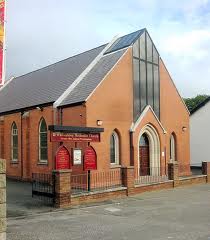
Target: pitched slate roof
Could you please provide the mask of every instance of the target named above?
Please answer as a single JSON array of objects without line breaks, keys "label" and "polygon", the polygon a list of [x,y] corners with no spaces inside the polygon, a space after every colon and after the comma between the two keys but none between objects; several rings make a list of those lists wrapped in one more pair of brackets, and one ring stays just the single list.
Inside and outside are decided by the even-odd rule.
[{"label": "pitched slate roof", "polygon": [[35,71],[13,79],[13,80],[0,89],[0,114],[19,110],[46,104],[54,104],[55,107],[59,107],[72,104],[86,101],[90,95],[114,66],[123,55],[128,47],[135,42],[135,40],[146,30],[144,29],[121,37],[114,41],[69,58],[41,69]]},{"label": "pitched slate roof", "polygon": [[70,92],[68,96],[61,102],[60,106],[62,106],[85,101],[88,97],[103,79],[116,63],[125,52],[127,50],[123,49],[113,54],[103,56],[99,61],[91,70],[73,90],[74,91]]},{"label": "pitched slate roof", "polygon": [[208,97],[197,106],[190,111],[190,113],[191,115],[196,112],[201,108],[207,104],[210,100],[210,97]]},{"label": "pitched slate roof", "polygon": [[104,48],[107,45],[104,45],[88,51],[69,58],[36,71],[21,76],[14,79],[4,87],[0,91],[0,113],[16,110],[48,103],[52,103],[56,101],[59,97],[74,81],[79,75],[96,57]]}]

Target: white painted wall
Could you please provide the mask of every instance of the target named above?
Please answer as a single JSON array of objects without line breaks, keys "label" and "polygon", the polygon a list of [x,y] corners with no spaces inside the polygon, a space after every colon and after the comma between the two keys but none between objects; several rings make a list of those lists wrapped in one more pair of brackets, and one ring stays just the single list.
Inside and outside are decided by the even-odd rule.
[{"label": "white painted wall", "polygon": [[207,103],[202,107],[190,116],[190,139],[191,159],[191,165],[194,166],[199,164],[200,166],[202,163],[202,161],[210,161],[210,101]]}]

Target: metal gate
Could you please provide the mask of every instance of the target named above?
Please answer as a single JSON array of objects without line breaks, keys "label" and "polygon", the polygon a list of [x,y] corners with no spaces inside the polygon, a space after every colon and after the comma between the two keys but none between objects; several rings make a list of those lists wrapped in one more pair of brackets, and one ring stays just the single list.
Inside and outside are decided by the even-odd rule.
[{"label": "metal gate", "polygon": [[54,204],[55,196],[55,176],[51,173],[52,174],[46,173],[32,173],[32,198],[37,197],[41,200],[42,200],[46,203],[50,204]]}]

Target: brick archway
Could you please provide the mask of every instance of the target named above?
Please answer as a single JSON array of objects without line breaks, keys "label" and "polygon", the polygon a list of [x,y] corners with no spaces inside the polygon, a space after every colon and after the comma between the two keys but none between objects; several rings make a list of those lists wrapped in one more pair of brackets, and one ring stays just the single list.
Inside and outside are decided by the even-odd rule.
[{"label": "brick archway", "polygon": [[[141,129],[138,140],[138,145],[140,144],[140,140],[143,134],[146,134],[148,138],[149,142],[149,157],[150,165],[149,163],[150,169],[150,175],[154,176],[160,174],[160,143],[159,136],[156,130],[152,125],[148,124]],[[140,158],[139,145],[138,148],[138,169],[140,169]]]}]

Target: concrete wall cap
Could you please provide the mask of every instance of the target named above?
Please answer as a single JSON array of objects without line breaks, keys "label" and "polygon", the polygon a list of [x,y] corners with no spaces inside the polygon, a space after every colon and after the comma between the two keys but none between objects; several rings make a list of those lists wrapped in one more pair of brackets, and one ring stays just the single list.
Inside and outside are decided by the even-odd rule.
[{"label": "concrete wall cap", "polygon": [[134,169],[134,166],[122,166],[122,169]]},{"label": "concrete wall cap", "polygon": [[71,173],[72,171],[72,169],[63,169],[61,170],[54,170],[51,172],[56,173]]}]

